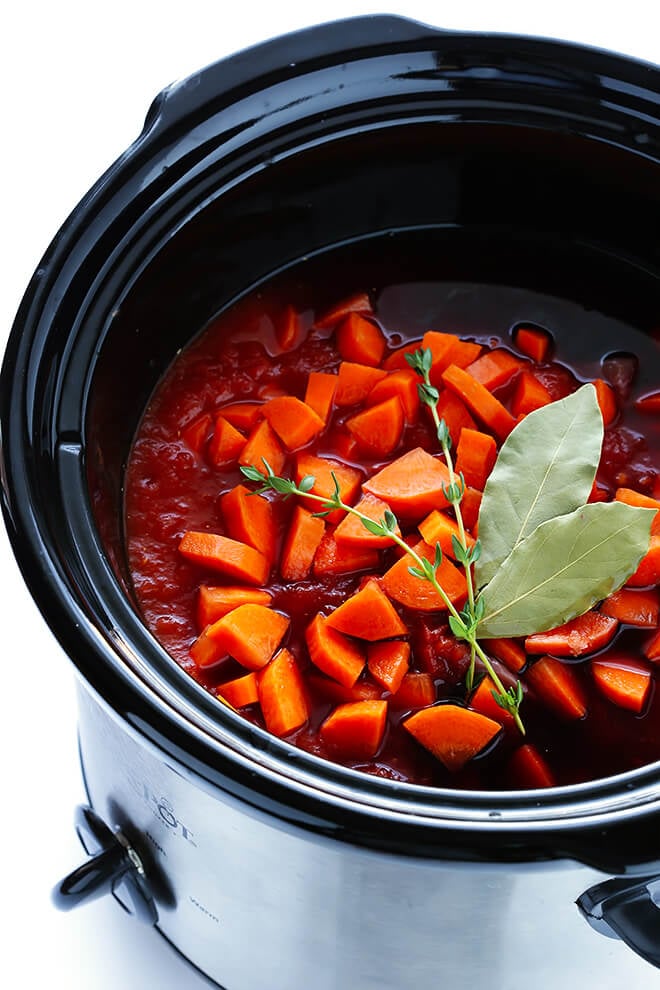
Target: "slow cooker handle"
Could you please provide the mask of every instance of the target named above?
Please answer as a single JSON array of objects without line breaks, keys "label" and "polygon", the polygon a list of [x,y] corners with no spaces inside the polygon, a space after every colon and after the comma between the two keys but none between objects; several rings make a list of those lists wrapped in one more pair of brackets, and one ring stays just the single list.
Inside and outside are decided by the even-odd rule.
[{"label": "slow cooker handle", "polygon": [[125,911],[139,920],[149,924],[155,924],[158,918],[156,906],[147,881],[141,858],[121,831],[112,831],[98,815],[88,806],[79,806],[76,810],[75,826],[79,838],[90,858],[78,868],[66,876],[53,890],[53,901],[58,909],[66,911],[109,893],[113,895]]},{"label": "slow cooker handle", "polygon": [[636,878],[613,879],[594,886],[581,895],[576,902],[581,913],[595,930],[608,937],[621,939],[635,952],[652,965],[660,969],[660,876]]},{"label": "slow cooker handle", "polygon": [[220,97],[226,102],[229,94],[268,75],[276,82],[278,77],[297,74],[299,64],[316,59],[331,60],[342,54],[347,61],[357,52],[393,46],[400,51],[409,45],[445,36],[450,32],[395,15],[367,15],[348,18],[303,29],[257,45],[211,64],[193,75],[166,88],[153,101],[146,118],[142,139],[159,138],[162,132],[207,108]]}]

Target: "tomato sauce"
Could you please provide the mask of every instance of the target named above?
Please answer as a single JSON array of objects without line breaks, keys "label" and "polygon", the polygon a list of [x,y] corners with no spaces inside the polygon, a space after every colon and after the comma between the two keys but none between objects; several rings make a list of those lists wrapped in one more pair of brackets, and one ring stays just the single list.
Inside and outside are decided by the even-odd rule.
[{"label": "tomato sauce", "polygon": [[[134,441],[126,473],[125,528],[131,578],[145,623],[176,661],[209,692],[249,672],[230,656],[202,668],[191,658],[190,649],[202,630],[197,626],[196,605],[200,585],[239,584],[186,559],[178,550],[185,532],[227,533],[219,499],[245,480],[236,461],[217,468],[207,454],[214,416],[230,403],[261,403],[282,394],[304,398],[309,372],[336,373],[342,360],[337,345],[337,324],[320,319],[329,308],[327,289],[319,306],[305,278],[287,276],[250,295],[214,319],[176,359],[150,401]],[[489,349],[503,348],[521,359],[554,400],[572,394],[582,382],[598,378],[610,384],[616,403],[616,419],[607,427],[597,479],[598,497],[609,501],[622,486],[656,498],[660,487],[660,418],[637,410],[635,400],[658,387],[657,343],[647,334],[577,304],[526,289],[436,281],[366,286],[372,308],[367,317],[382,330],[388,355],[432,329],[451,333]],[[425,785],[494,789],[530,786],[513,755],[523,741],[516,731],[507,730],[460,770],[451,772],[402,727],[411,710],[363,673],[357,684],[370,686],[365,696],[387,699],[387,725],[379,750],[367,759],[342,759],[322,739],[319,726],[350,693],[321,673],[310,660],[304,633],[317,613],[328,614],[362,586],[369,568],[338,575],[310,575],[294,583],[280,578],[277,563],[297,500],[271,495],[277,534],[277,553],[266,587],[272,596],[271,607],[291,619],[284,643],[301,669],[309,704],[308,721],[285,738],[294,746],[373,775]],[[541,755],[555,785],[564,785],[619,773],[660,759],[660,702],[655,665],[644,658],[643,649],[655,630],[620,624],[614,641],[600,652],[635,657],[650,673],[652,688],[641,714],[633,713],[611,702],[595,686],[587,658],[563,659],[577,677],[587,701],[587,715],[578,719],[561,718],[529,687],[521,709],[529,744]],[[432,675],[436,700],[466,704],[465,678],[469,663],[468,648],[449,633],[446,612],[423,612],[397,605],[411,648],[411,670]],[[345,446],[346,421],[357,412],[354,406],[335,408],[326,427],[305,446],[305,453],[342,460],[358,470],[364,481],[400,455],[418,446],[437,455],[438,446],[431,418],[422,410],[416,422],[406,425],[395,451],[383,458]],[[523,324],[546,328],[553,346],[545,360],[533,361],[516,349],[516,329]],[[493,393],[510,410],[516,388],[516,376]],[[396,547],[379,551],[378,575],[399,558]],[[240,710],[255,725],[265,726],[258,702]],[[517,676],[495,661],[505,686],[514,683]],[[291,477],[296,453],[290,453],[281,474]],[[419,537],[415,526],[402,524],[403,537]],[[294,307],[293,333],[281,344]]]}]

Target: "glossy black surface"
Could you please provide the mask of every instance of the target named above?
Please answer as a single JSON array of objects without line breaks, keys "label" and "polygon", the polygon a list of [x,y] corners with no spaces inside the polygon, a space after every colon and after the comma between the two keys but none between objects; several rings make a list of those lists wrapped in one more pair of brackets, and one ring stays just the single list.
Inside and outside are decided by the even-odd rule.
[{"label": "glossy black surface", "polygon": [[[601,306],[645,326],[660,295],[659,69],[571,45],[515,37],[448,34],[395,18],[365,18],[297,33],[208,68],[155,100],[140,138],[92,189],[55,239],[28,288],[11,337],[2,372],[3,504],[12,543],[35,600],[91,691],[112,709],[136,738],[165,752],[184,770],[280,817],[348,840],[419,854],[517,860],[571,854],[619,873],[658,860],[658,766],[576,788],[529,794],[458,794],[369,779],[299,754],[214,705],[156,644],[129,605],[121,539],[121,484],[126,452],[143,405],[167,365],[209,316],[274,272],[335,244],[424,230],[469,240],[480,255],[506,266],[501,244],[515,244],[508,260],[568,243],[584,257],[590,285],[602,287]],[[581,285],[581,274],[559,264],[551,277]]]}]

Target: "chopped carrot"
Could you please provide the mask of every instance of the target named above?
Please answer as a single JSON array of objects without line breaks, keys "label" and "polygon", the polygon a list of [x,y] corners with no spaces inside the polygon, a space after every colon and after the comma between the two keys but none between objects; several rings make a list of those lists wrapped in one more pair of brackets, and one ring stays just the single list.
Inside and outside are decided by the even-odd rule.
[{"label": "chopped carrot", "polygon": [[331,410],[337,383],[337,375],[320,372],[310,372],[308,377],[304,401],[326,424]]},{"label": "chopped carrot", "polygon": [[258,680],[256,672],[252,671],[248,674],[224,683],[219,686],[216,690],[217,695],[226,701],[235,709],[242,708],[257,703],[259,699],[258,690]]},{"label": "chopped carrot", "polygon": [[[371,533],[355,515],[347,513],[334,532],[335,540],[342,546],[347,545],[354,548],[366,548],[379,549],[392,546],[394,541],[391,537]],[[376,522],[383,520],[385,513],[390,511],[390,506],[385,502],[366,492],[354,508],[370,519]],[[395,529],[397,536],[401,535],[398,523]]]},{"label": "chopped carrot", "polygon": [[514,717],[510,712],[499,705],[492,693],[496,691],[495,682],[486,674],[480,681],[477,687],[473,692],[469,701],[469,707],[492,719],[508,729],[513,729],[515,725]]},{"label": "chopped carrot", "polygon": [[287,649],[281,649],[261,672],[258,679],[258,695],[267,730],[280,737],[286,736],[302,726],[309,718],[309,709],[302,677],[296,660]]},{"label": "chopped carrot", "polygon": [[252,466],[263,472],[264,468],[264,460],[269,464],[275,474],[280,474],[284,466],[286,456],[275,433],[267,420],[263,419],[256,424],[249,433],[247,441],[239,458],[239,464]]},{"label": "chopped carrot", "polygon": [[326,624],[347,635],[372,642],[406,635],[408,631],[389,599],[381,589],[376,580],[370,580],[362,588],[347,599],[327,617]]},{"label": "chopped carrot", "polygon": [[210,462],[217,466],[227,465],[235,461],[241,453],[246,443],[246,438],[226,419],[221,415],[217,415],[213,433],[207,451]]},{"label": "chopped carrot", "polygon": [[295,506],[287,534],[284,541],[280,559],[280,575],[287,580],[298,581],[307,577],[310,572],[315,555],[325,530],[325,524],[323,519],[316,516],[300,506]]},{"label": "chopped carrot", "polygon": [[636,570],[626,582],[626,585],[632,587],[642,587],[660,584],[660,532],[651,532],[649,548],[647,552],[642,558]]},{"label": "chopped carrot", "polygon": [[494,439],[490,435],[470,429],[462,429],[456,451],[456,472],[463,475],[466,484],[482,491],[495,463],[497,456],[497,446]]},{"label": "chopped carrot", "polygon": [[495,349],[484,354],[464,369],[490,391],[491,391],[507,383],[518,373],[524,365],[520,359],[507,350],[501,349]]},{"label": "chopped carrot", "polygon": [[270,563],[275,559],[276,529],[273,505],[269,500],[262,496],[251,492],[246,486],[239,484],[220,497],[220,506],[229,536],[234,539],[253,547],[265,556]]},{"label": "chopped carrot", "polygon": [[230,577],[254,585],[265,585],[270,568],[269,560],[260,552],[247,544],[212,533],[188,531],[184,535],[179,545],[179,552],[187,559],[194,563],[225,574]]},{"label": "chopped carrot", "polygon": [[386,376],[387,372],[381,369],[352,362],[342,361],[339,367],[337,378],[337,385],[335,393],[335,404],[340,407],[353,405],[364,401],[375,384]]},{"label": "chopped carrot", "polygon": [[[642,494],[634,490],[621,487],[616,490],[614,498],[616,500],[632,506],[660,510],[660,500]],[[656,514],[651,525],[651,535],[660,532],[660,514]]]},{"label": "chopped carrot", "polygon": [[608,654],[607,659],[592,660],[590,666],[597,687],[606,698],[621,707],[636,713],[641,713],[648,698],[651,686],[651,671],[632,659],[624,656],[616,657]]},{"label": "chopped carrot", "polygon": [[660,413],[660,390],[640,397],[635,402],[635,409],[643,413],[652,414]]},{"label": "chopped carrot", "polygon": [[546,388],[534,375],[527,371],[522,371],[514,393],[511,405],[512,414],[517,419],[552,402],[552,397]]},{"label": "chopped carrot", "polygon": [[502,726],[497,722],[480,713],[457,705],[441,703],[415,713],[406,719],[402,725],[452,773],[461,770],[469,760],[476,756],[501,732]]},{"label": "chopped carrot", "polygon": [[660,630],[658,630],[645,644],[643,648],[643,652],[646,657],[653,662],[657,662],[660,661]]},{"label": "chopped carrot", "polygon": [[370,643],[367,653],[367,663],[370,674],[381,686],[393,694],[398,691],[409,668],[410,662],[410,647],[407,642],[399,640]]},{"label": "chopped carrot", "polygon": [[530,744],[524,744],[516,749],[509,760],[508,767],[509,774],[515,782],[516,787],[527,789],[535,789],[555,786],[556,780],[546,762],[536,748]]},{"label": "chopped carrot", "polygon": [[[460,532],[457,523],[447,515],[435,509],[419,523],[418,529],[425,543],[432,547],[439,543],[443,553],[455,560],[455,554],[453,539],[454,535],[459,540]],[[475,540],[466,532],[466,542],[468,549],[474,546]]]},{"label": "chopped carrot", "polygon": [[531,664],[525,675],[526,680],[540,700],[550,708],[557,716],[572,719],[580,719],[586,714],[587,706],[583,689],[572,667],[548,655]]},{"label": "chopped carrot", "polygon": [[463,400],[473,414],[495,433],[499,440],[505,440],[516,424],[514,417],[509,413],[499,400],[494,397],[484,386],[456,364],[452,364],[442,373],[442,381],[450,388]]},{"label": "chopped carrot", "polygon": [[482,349],[481,345],[467,341],[463,341],[455,335],[436,331],[427,331],[424,335],[422,341],[422,347],[431,351],[432,357],[432,364],[429,376],[432,385],[440,384],[442,373],[450,364],[454,364],[462,368],[466,367],[477,359]]},{"label": "chopped carrot", "polygon": [[[296,459],[296,482],[299,484],[305,476],[313,476],[315,480],[310,493],[326,498],[332,498],[335,488],[335,478],[339,487],[339,493],[342,500],[345,504],[352,505],[356,499],[359,491],[363,473],[357,469],[337,461],[308,454],[299,454]],[[334,510],[326,518],[328,522],[333,523],[342,518],[346,514],[341,510]],[[317,512],[323,506],[310,499],[307,505]]]},{"label": "chopped carrot", "polygon": [[534,654],[548,653],[554,656],[565,657],[576,657],[591,653],[603,648],[612,640],[619,626],[616,618],[593,611],[589,611],[556,628],[529,636],[525,640],[525,649],[527,653]]},{"label": "chopped carrot", "polygon": [[316,319],[314,325],[320,329],[329,329],[350,313],[354,312],[363,314],[372,313],[372,308],[369,296],[365,293],[359,293],[341,301],[330,309],[324,312],[320,317]]},{"label": "chopped carrot", "polygon": [[212,418],[210,414],[204,413],[185,426],[180,432],[180,437],[189,448],[197,453],[200,453],[211,435],[212,423]]},{"label": "chopped carrot", "polygon": [[605,427],[609,426],[616,418],[618,414],[618,407],[615,393],[611,386],[605,381],[601,379],[596,379],[591,383],[594,385],[598,402]]},{"label": "chopped carrot", "polygon": [[329,625],[324,617],[319,612],[306,629],[305,636],[310,658],[315,665],[326,674],[336,680],[345,687],[353,687],[365,666],[365,657],[360,647]]},{"label": "chopped carrot", "polygon": [[259,669],[268,663],[277,649],[290,624],[290,620],[282,614],[264,605],[247,603],[236,608],[213,624],[208,629],[208,636],[222,646],[224,651],[248,669],[255,670]]},{"label": "chopped carrot", "polygon": [[606,502],[610,501],[610,493],[608,489],[604,487],[596,481],[594,481],[587,502],[590,503]]},{"label": "chopped carrot", "polygon": [[299,341],[301,334],[301,327],[299,317],[296,311],[292,305],[287,304],[275,323],[275,333],[278,344],[282,351],[288,351],[293,349]]},{"label": "chopped carrot", "polygon": [[295,450],[309,443],[325,426],[324,420],[309,406],[295,396],[284,395],[271,399],[262,406],[264,415],[277,435],[289,450]]},{"label": "chopped carrot", "polygon": [[519,326],[514,333],[514,342],[516,346],[521,352],[534,361],[540,363],[545,361],[549,354],[552,341],[552,337],[547,331],[537,327],[525,326]]},{"label": "chopped carrot", "polygon": [[657,590],[635,590],[623,588],[609,596],[601,605],[600,612],[613,617],[625,624],[644,627],[657,627],[660,610],[660,601]]},{"label": "chopped carrot", "polygon": [[391,699],[392,707],[401,710],[411,710],[426,707],[436,701],[436,691],[433,677],[428,673],[419,673],[409,670],[404,676],[400,686]]},{"label": "chopped carrot", "polygon": [[250,431],[263,416],[263,404],[254,402],[236,402],[222,407],[220,413],[231,425],[242,431]]},{"label": "chopped carrot", "polygon": [[[430,582],[421,579],[410,573],[411,559],[406,555],[400,559],[387,570],[381,579],[383,588],[390,598],[405,606],[418,611],[427,611],[446,610],[447,606]],[[458,569],[448,558],[444,556],[436,572],[438,582],[453,604],[462,604],[467,594],[466,578],[462,570]],[[417,554],[430,562],[434,562],[435,550],[422,540],[413,548]]]},{"label": "chopped carrot", "polygon": [[438,417],[445,421],[454,447],[457,445],[461,432],[465,428],[477,430],[477,425],[465,404],[456,394],[449,389],[441,391],[437,407]]},{"label": "chopped carrot", "polygon": [[348,573],[356,571],[367,570],[371,571],[377,568],[380,560],[378,550],[364,546],[355,546],[345,543],[338,543],[335,537],[335,531],[326,531],[320,543],[313,561],[313,574],[318,577]]},{"label": "chopped carrot", "polygon": [[333,434],[329,445],[336,455],[346,461],[360,461],[360,454],[358,442],[348,431],[340,426]]},{"label": "chopped carrot", "polygon": [[[413,354],[422,347],[422,340],[416,340],[399,347],[390,353],[382,362],[382,368],[388,371],[394,371],[407,369],[412,371],[405,356]],[[414,372],[416,380],[419,380],[415,372]]]},{"label": "chopped carrot", "polygon": [[376,367],[380,365],[386,346],[385,338],[381,329],[370,319],[356,312],[350,312],[342,321],[337,331],[337,348],[342,359],[360,364]]},{"label": "chopped carrot", "polygon": [[221,659],[225,658],[227,654],[222,645],[209,637],[208,632],[210,626],[204,628],[192,645],[189,652],[191,657],[197,666],[201,668],[213,665]]},{"label": "chopped carrot", "polygon": [[469,486],[465,488],[461,502],[461,511],[465,528],[471,532],[476,538],[477,534],[477,526],[482,497],[482,492]]},{"label": "chopped carrot", "polygon": [[198,628],[202,630],[242,604],[250,603],[268,606],[272,598],[268,591],[250,587],[232,586],[209,586],[202,584],[199,588],[197,600],[196,617]]},{"label": "chopped carrot", "polygon": [[409,368],[392,372],[375,384],[366,399],[366,405],[371,406],[395,396],[400,399],[406,423],[411,424],[416,422],[419,416],[420,402],[418,387],[419,378],[413,369]]},{"label": "chopped carrot", "polygon": [[514,639],[506,638],[494,638],[482,640],[482,645],[486,651],[504,664],[508,669],[514,673],[519,673],[528,661],[524,650]]},{"label": "chopped carrot", "polygon": [[381,745],[385,731],[387,714],[387,700],[368,700],[339,705],[320,726],[320,737],[331,750],[345,758],[357,760],[371,758],[376,754]]},{"label": "chopped carrot", "polygon": [[384,693],[384,688],[366,679],[360,679],[351,687],[346,687],[335,680],[311,668],[305,675],[306,683],[310,690],[324,703],[338,704],[366,700],[380,700]]},{"label": "chopped carrot", "polygon": [[373,457],[385,457],[393,452],[401,440],[404,424],[403,408],[398,396],[394,396],[364,410],[348,419],[345,425],[350,432],[356,439],[360,448],[366,453]]},{"label": "chopped carrot", "polygon": [[387,502],[395,514],[410,519],[420,519],[434,508],[448,506],[442,487],[449,485],[449,473],[444,463],[440,459],[428,454],[422,447],[417,447],[399,457],[369,479],[363,486],[363,490]]}]

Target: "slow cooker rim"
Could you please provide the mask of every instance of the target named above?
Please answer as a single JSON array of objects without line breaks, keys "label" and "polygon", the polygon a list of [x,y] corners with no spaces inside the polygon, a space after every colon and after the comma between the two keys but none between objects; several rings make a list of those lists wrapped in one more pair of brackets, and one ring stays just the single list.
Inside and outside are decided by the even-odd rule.
[{"label": "slow cooker rim", "polygon": [[[156,100],[148,118],[145,130],[133,147],[129,149],[89,193],[62,228],[45,257],[28,289],[15,323],[3,370],[3,382],[9,381],[19,360],[18,352],[25,340],[19,341],[19,337],[30,324],[36,330],[45,308],[48,295],[59,275],[48,270],[49,264],[72,248],[77,236],[77,220],[84,222],[85,214],[90,211],[95,195],[102,193],[105,185],[121,182],[122,168],[130,163],[133,154],[142,153],[151,136],[158,135],[158,141],[162,140],[161,113],[165,128],[172,127],[171,108],[180,98],[181,88],[175,87]],[[48,547],[42,543],[29,554],[24,536],[35,522],[27,499],[27,506],[21,504],[15,479],[3,449],[6,476],[3,482],[5,496],[4,507],[15,551],[26,577],[27,583],[34,586],[35,597],[60,639],[65,642],[69,641],[71,630],[57,632],[62,618],[59,609],[54,612],[51,599],[53,575],[46,563],[48,559]],[[587,800],[593,796],[593,814],[589,816],[589,824],[601,826],[611,820],[608,814],[603,815],[598,795],[625,792],[632,783],[636,785],[637,800],[631,799],[628,810],[634,815],[639,807],[639,792],[647,785],[654,787],[658,778],[658,764],[643,769],[589,784],[555,789],[552,798],[548,797],[549,792],[539,792],[546,803],[560,803],[568,797],[568,805],[574,805],[578,795],[584,795]],[[498,801],[510,794],[512,806],[532,804],[538,799],[537,792],[473,792],[467,803]],[[11,432],[24,424],[15,424],[15,410],[8,410],[9,400],[3,400],[3,425],[10,447],[10,457],[19,439]],[[320,775],[340,773],[340,777],[349,774],[348,783],[355,783],[356,776],[364,787],[367,783],[362,776],[316,759],[321,768],[317,771]],[[122,690],[127,689],[126,670],[115,652],[104,649],[104,659],[123,683]],[[645,71],[653,68],[623,57],[600,53],[607,60],[607,64],[625,64],[630,71],[639,71],[640,64]],[[533,44],[546,45],[565,52],[567,46],[560,42],[545,42],[540,39],[524,39]],[[397,790],[391,786],[391,781],[371,781],[375,785],[377,793]],[[456,806],[465,798],[465,792],[448,790],[448,794]],[[298,44],[308,37],[319,37],[317,28],[296,35]],[[521,40],[515,36],[495,36],[501,45]],[[71,594],[67,606],[82,615],[77,599]],[[570,46],[575,53],[587,51],[592,58],[597,51],[579,46]],[[137,685],[132,682],[131,687],[142,693],[144,701],[147,696],[144,684],[138,681]],[[277,51],[280,40],[267,43],[272,53]],[[446,37],[430,29],[424,37]],[[408,796],[418,789],[406,783],[405,792]],[[424,792],[429,791],[436,799],[440,791],[421,787]],[[553,828],[552,820],[543,822],[546,829]],[[102,694],[110,693],[109,685],[100,688]],[[620,808],[613,813],[619,821],[622,816]],[[373,19],[358,19],[362,23],[369,20],[369,28],[373,26]],[[232,59],[223,63],[224,69],[230,68]],[[34,576],[35,561],[39,569],[39,577]],[[59,591],[69,593],[63,581]],[[458,37],[483,38],[477,35],[462,35]],[[250,49],[251,57],[262,49]],[[82,672],[84,663],[74,660]],[[27,363],[28,357],[23,348],[23,358]],[[76,653],[80,652],[81,644],[77,643]],[[108,677],[109,670],[104,670],[104,678]],[[399,18],[388,19],[399,24]],[[451,38],[455,43],[457,36],[452,34]],[[92,640],[98,650],[98,640]],[[408,26],[413,22],[401,21]],[[9,390],[4,388],[5,398]],[[15,487],[10,491],[13,480]],[[28,494],[27,486],[23,494]]]}]

